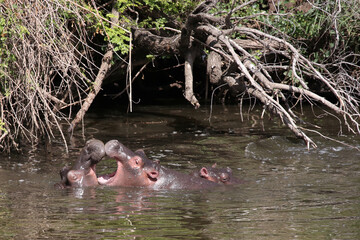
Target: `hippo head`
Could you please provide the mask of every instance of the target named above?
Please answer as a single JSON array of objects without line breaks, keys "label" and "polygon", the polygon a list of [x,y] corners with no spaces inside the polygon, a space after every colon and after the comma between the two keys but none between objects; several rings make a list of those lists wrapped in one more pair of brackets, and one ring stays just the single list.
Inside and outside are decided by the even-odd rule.
[{"label": "hippo head", "polygon": [[127,148],[117,140],[111,140],[105,144],[105,149],[106,155],[117,160],[117,170],[113,173],[98,177],[98,181],[100,185],[115,186],[131,186],[146,187],[154,185],[158,178],[160,165],[159,164],[148,159],[143,152],[133,152]]},{"label": "hippo head", "polygon": [[200,177],[204,178],[210,181],[218,183],[231,184],[232,184],[232,171],[230,167],[224,168],[218,168],[217,169],[216,164],[215,164],[210,167],[203,167],[201,168],[199,173]]},{"label": "hippo head", "polygon": [[80,155],[73,168],[65,167],[60,171],[61,183],[56,184],[62,188],[69,186],[76,187],[81,187],[94,186],[98,185],[97,177],[95,172],[95,168],[96,164],[100,162],[105,155],[105,147],[102,141],[96,139],[92,139],[88,141],[87,140],[86,144],[80,153]]}]

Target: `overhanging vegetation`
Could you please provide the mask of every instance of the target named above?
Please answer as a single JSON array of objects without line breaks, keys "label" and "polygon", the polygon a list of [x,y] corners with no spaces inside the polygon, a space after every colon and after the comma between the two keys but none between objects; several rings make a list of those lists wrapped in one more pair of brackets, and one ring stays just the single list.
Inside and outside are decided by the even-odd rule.
[{"label": "overhanging vegetation", "polygon": [[350,133],[359,134],[360,69],[359,65],[360,17],[358,11],[351,6],[357,5],[356,0],[310,1],[284,1],[280,0],[266,1],[172,1],[158,0],[130,1],[40,0],[33,3],[12,0],[0,2],[1,59],[0,64],[0,102],[0,148],[4,150],[20,149],[19,143],[23,141],[33,143],[42,139],[51,140],[54,136],[54,130],[59,131],[66,147],[66,139],[62,125],[66,122],[71,132],[83,118],[110,73],[123,65],[127,70],[125,76],[130,108],[132,103],[132,81],[146,68],[147,63],[163,57],[180,57],[184,62],[184,80],[176,85],[183,89],[185,98],[197,109],[201,106],[193,87],[195,82],[193,70],[197,59],[205,57],[207,78],[210,84],[206,91],[220,86],[231,90],[240,103],[245,98],[256,98],[265,106],[264,110],[278,116],[287,127],[298,137],[303,139],[308,147],[316,147],[316,143],[306,135],[306,131],[316,131],[301,120],[301,116],[292,110],[303,102],[323,107],[325,113],[334,114],[339,117],[339,125],[345,125]]}]

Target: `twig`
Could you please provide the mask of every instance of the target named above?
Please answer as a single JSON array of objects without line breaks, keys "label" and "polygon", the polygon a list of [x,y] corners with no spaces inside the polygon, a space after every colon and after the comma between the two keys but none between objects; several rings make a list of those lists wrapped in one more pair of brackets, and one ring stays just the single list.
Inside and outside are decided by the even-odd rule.
[{"label": "twig", "polygon": [[[132,79],[131,82],[132,84],[135,80],[140,74],[147,66],[150,63],[148,62],[144,64],[141,68]],[[129,82],[126,87],[119,93],[112,97],[114,99],[122,95],[130,86]]]},{"label": "twig", "polygon": [[[93,84],[93,91],[90,92],[86,98],[86,99],[70,125],[68,132],[72,132],[78,123],[82,120],[94,99],[101,89],[102,82],[104,79],[108,70],[109,70],[111,66],[111,62],[113,55],[113,47],[111,43],[109,41],[107,51],[104,56],[98,73],[96,78]],[[114,7],[112,13],[114,16],[111,22],[114,22],[114,26],[116,23],[117,25],[119,14]]]},{"label": "twig", "polygon": [[301,127],[300,128],[304,131],[306,131],[315,133],[322,137],[322,138],[333,141],[338,143],[356,150],[360,151],[360,148],[346,143],[342,141],[340,141],[336,139],[326,136],[315,130],[305,128]]},{"label": "twig", "polygon": [[225,84],[222,84],[216,87],[212,92],[210,106],[210,111],[208,120],[209,122],[211,121],[213,106],[213,99],[215,91],[220,88],[224,86],[228,85],[228,83],[223,83]]}]

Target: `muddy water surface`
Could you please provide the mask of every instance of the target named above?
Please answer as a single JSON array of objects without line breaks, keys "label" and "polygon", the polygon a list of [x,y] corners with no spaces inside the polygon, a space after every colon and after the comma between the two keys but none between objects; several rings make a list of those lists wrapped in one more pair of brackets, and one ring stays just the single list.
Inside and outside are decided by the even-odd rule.
[{"label": "muddy water surface", "polygon": [[[308,151],[302,142],[294,138],[292,134],[275,119],[260,119],[261,109],[255,109],[249,114],[244,109],[242,122],[238,107],[215,107],[210,124],[208,108],[203,105],[202,110],[194,111],[190,106],[136,106],[134,113],[128,115],[112,110],[97,110],[88,115],[84,125],[85,137],[78,130],[70,140],[69,154],[64,151],[60,137],[48,151],[42,147],[26,150],[23,154],[0,155],[0,239],[7,239],[360,239],[360,151],[314,136],[319,149]],[[85,141],[92,137],[107,141],[116,138],[133,150],[143,148],[150,159],[158,159],[167,167],[188,173],[197,167],[215,164],[232,167],[235,176],[244,180],[242,185],[205,191],[166,190],[154,191],[138,188],[114,188],[104,187],[58,190],[52,186],[59,181],[58,171],[65,165],[72,165]],[[330,136],[360,148],[360,138],[356,136],[338,136],[339,130],[336,120],[320,118],[315,121]],[[115,169],[115,161],[106,159],[97,166],[97,173],[107,173]],[[305,111],[305,120],[314,118],[312,114]]]}]

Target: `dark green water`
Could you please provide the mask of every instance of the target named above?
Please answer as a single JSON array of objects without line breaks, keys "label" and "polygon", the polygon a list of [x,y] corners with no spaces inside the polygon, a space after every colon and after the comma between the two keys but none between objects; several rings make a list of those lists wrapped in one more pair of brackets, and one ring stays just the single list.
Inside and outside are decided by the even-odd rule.
[{"label": "dark green water", "polygon": [[[60,137],[47,152],[41,147],[22,154],[0,155],[0,239],[7,239],[360,239],[360,151],[314,136],[318,149],[308,151],[302,141],[297,140],[277,119],[260,119],[261,109],[250,111],[244,110],[242,123],[237,106],[222,107],[218,105],[214,110],[210,125],[208,121],[209,113],[206,107],[196,111],[188,106],[169,107],[159,106],[135,106],[135,113],[129,114],[107,110],[98,111],[87,116],[84,126],[85,134],[84,139],[79,129],[70,140],[70,152],[65,154]],[[60,179],[58,173],[62,166],[73,164],[86,140],[93,137],[105,142],[116,138],[133,150],[143,148],[150,159],[160,159],[163,165],[181,171],[189,172],[196,167],[214,164],[231,167],[236,177],[246,182],[233,187],[215,189],[211,191],[198,191],[170,190],[154,191],[143,189],[98,187],[94,188],[58,190],[52,186]],[[316,119],[317,124],[322,126],[327,135],[360,147],[360,137],[351,135],[337,137],[339,129],[335,118]],[[105,160],[97,166],[97,173],[108,173],[115,167],[113,160]],[[313,114],[305,113],[305,119],[313,119]]]}]

